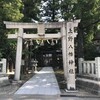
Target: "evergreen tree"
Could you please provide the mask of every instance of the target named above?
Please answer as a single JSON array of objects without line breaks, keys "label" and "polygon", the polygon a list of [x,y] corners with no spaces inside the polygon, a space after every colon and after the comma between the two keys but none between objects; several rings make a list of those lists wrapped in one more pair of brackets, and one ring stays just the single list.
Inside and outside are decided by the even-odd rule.
[{"label": "evergreen tree", "polygon": [[54,22],[58,21],[58,20],[60,16],[60,2],[59,1],[61,0],[42,0],[41,3],[41,17],[45,18],[44,19],[44,21],[50,22]]},{"label": "evergreen tree", "polygon": [[[79,24],[78,39],[78,57],[85,57],[83,56],[87,57],[86,56],[89,58],[90,57],[91,60],[91,57],[86,55],[88,55],[91,52],[86,53],[87,51],[85,50],[89,50],[86,48],[88,48],[90,44],[92,46],[90,46],[92,50],[93,50],[94,47],[93,44],[93,40],[92,42],[94,34],[97,29],[96,30],[97,25],[100,20],[99,12],[98,10],[100,3],[98,0],[87,0],[89,1],[85,0],[78,0],[78,2],[76,6],[75,13],[78,19],[79,17],[81,20],[80,24]],[[91,56],[93,53],[93,51],[92,51]],[[98,15],[98,19],[97,17]]]},{"label": "evergreen tree", "polygon": [[39,17],[40,13],[40,4],[41,0],[22,0],[24,6],[23,9],[23,13],[24,15],[23,20],[25,23],[25,21],[27,22],[36,21],[34,20],[39,21],[40,19],[40,15]]},{"label": "evergreen tree", "polygon": [[73,19],[73,15],[75,14],[75,9],[74,8],[77,3],[77,0],[60,0],[60,7],[61,15],[63,19],[69,21],[67,20]]},{"label": "evergreen tree", "polygon": [[23,16],[23,14],[21,12],[23,5],[22,7],[22,3],[21,0],[8,0],[10,1],[6,0],[0,0],[0,53],[2,56],[3,57],[7,58],[8,55],[14,55],[10,53],[13,52],[13,48],[10,48],[10,46],[8,46],[13,44],[9,42],[7,38],[7,34],[11,33],[14,31],[10,31],[6,30],[5,26],[3,22],[4,21],[20,21]]}]

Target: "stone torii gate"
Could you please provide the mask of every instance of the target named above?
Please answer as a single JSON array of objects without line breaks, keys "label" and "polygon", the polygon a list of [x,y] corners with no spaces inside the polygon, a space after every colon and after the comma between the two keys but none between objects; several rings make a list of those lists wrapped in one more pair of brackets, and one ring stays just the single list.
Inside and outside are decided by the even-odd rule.
[{"label": "stone torii gate", "polygon": [[[64,22],[60,22],[44,23],[28,23],[14,22],[10,22],[4,21],[4,24],[6,24],[6,28],[9,29],[18,29],[18,33],[12,34],[8,34],[8,38],[11,39],[17,39],[17,44],[16,57],[15,74],[15,80],[20,80],[21,61],[22,57],[22,45],[23,39],[34,39],[32,40],[37,39],[56,39],[61,38],[62,42],[62,49],[63,61],[64,75],[67,82],[67,89],[70,90],[74,90],[76,89],[75,78],[75,66],[74,49],[74,37],[76,37],[76,35],[74,31],[74,28],[78,26],[78,23],[81,21],[79,20],[73,20],[75,21]],[[54,35],[54,33],[45,34],[45,29],[51,29],[49,28],[53,28],[57,29],[56,28],[61,30],[60,33],[55,33]],[[37,34],[28,34],[24,33],[23,29],[37,29]]]}]

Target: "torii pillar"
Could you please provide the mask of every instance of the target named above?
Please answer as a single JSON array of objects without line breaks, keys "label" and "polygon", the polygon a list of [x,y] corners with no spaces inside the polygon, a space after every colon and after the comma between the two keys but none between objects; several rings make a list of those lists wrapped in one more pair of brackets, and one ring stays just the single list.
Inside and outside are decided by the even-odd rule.
[{"label": "torii pillar", "polygon": [[15,70],[15,80],[19,80],[20,78],[21,65],[22,55],[22,51],[23,37],[23,28],[19,28],[18,31],[18,32],[17,36],[18,34],[17,39],[17,46],[16,57]]}]

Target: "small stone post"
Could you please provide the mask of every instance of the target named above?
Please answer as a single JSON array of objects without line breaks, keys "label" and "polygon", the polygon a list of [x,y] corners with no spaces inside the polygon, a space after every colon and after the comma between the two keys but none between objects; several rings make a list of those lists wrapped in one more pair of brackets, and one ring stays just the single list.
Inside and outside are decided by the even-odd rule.
[{"label": "small stone post", "polygon": [[84,61],[84,59],[83,58],[79,58],[78,60],[79,70],[79,74],[82,74],[83,70],[82,72],[82,61]]},{"label": "small stone post", "polygon": [[3,58],[2,60],[3,64],[2,71],[3,74],[6,74],[6,59]]},{"label": "small stone post", "polygon": [[95,59],[95,63],[96,67],[95,66],[96,70],[95,68],[96,72],[97,78],[100,78],[100,57],[96,57]]}]

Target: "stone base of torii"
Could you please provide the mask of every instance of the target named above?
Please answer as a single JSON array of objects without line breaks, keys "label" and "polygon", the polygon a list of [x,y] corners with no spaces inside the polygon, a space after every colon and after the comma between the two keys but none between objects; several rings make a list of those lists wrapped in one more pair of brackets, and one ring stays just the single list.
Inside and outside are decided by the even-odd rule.
[{"label": "stone base of torii", "polygon": [[[67,82],[67,89],[70,90],[75,90],[76,88],[75,80],[76,82],[75,75],[75,61],[74,54],[75,56],[74,51],[74,37],[75,39],[77,32],[76,34],[74,30],[75,28],[76,27],[77,27],[79,22],[81,21],[79,20],[73,20],[75,21],[64,22],[60,22],[44,23],[28,23],[14,22],[10,22],[4,21],[4,24],[6,24],[6,28],[9,29],[18,29],[18,32],[14,34],[8,34],[8,38],[11,39],[17,39],[17,44],[16,57],[15,74],[15,80],[19,81],[20,79],[21,64],[22,56],[22,47],[23,39],[33,39],[31,40],[40,39],[60,39],[61,37],[62,43],[62,51],[63,61],[64,75]],[[47,32],[45,35],[45,29],[57,29],[55,28],[60,29],[60,32],[58,33],[52,33],[47,34]],[[37,29],[37,34],[28,34],[24,33],[24,29]]]}]

